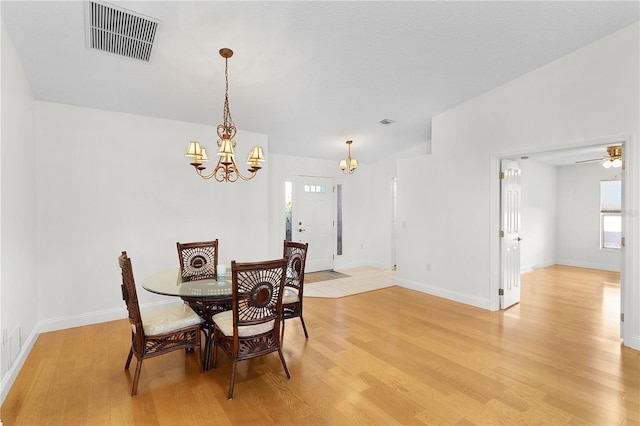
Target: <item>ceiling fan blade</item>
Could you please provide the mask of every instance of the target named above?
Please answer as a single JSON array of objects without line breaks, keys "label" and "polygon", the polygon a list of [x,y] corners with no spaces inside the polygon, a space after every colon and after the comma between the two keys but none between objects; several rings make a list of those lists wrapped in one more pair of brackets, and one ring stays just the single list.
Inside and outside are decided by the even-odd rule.
[{"label": "ceiling fan blade", "polygon": [[577,164],[580,163],[585,163],[596,162],[608,160],[608,158],[598,158],[596,159],[582,160],[574,162]]}]

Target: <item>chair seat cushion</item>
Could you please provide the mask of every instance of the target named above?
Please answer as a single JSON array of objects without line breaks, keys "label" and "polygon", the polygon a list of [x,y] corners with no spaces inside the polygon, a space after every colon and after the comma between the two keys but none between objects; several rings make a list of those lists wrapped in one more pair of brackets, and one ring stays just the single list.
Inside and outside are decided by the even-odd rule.
[{"label": "chair seat cushion", "polygon": [[198,324],[203,320],[186,304],[182,304],[147,313],[142,315],[142,320],[144,331],[146,335],[153,335],[169,333],[182,328]]},{"label": "chair seat cushion", "polygon": [[[224,311],[213,316],[212,319],[215,324],[222,332],[226,336],[233,336],[233,311]],[[264,333],[274,329],[274,320],[261,324],[256,325],[240,326],[238,328],[238,337],[247,337]]]},{"label": "chair seat cushion", "polygon": [[297,290],[292,288],[285,288],[285,290],[283,296],[283,304],[289,304],[294,303],[299,301],[299,295]]}]

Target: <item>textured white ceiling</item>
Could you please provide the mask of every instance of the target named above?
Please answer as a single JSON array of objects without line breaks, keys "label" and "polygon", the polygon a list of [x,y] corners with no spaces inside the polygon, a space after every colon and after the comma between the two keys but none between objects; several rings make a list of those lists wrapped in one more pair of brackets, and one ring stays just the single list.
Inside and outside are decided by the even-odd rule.
[{"label": "textured white ceiling", "polygon": [[[229,90],[231,113],[239,129],[269,134],[270,152],[337,160],[346,155],[345,139],[355,140],[351,151],[361,164],[382,158],[389,148],[401,150],[430,139],[431,117],[633,23],[639,20],[638,1],[557,2],[553,1],[483,2],[364,1],[224,2],[200,1],[115,1],[111,3],[161,21],[149,64],[88,50],[85,45],[84,1],[0,2],[3,22],[19,53],[36,99],[143,115],[215,125],[221,123],[224,86],[224,62],[217,50],[227,46],[236,52],[229,62]],[[395,120],[394,125],[382,126],[378,121],[387,118]],[[216,135],[201,143],[213,145]]]}]

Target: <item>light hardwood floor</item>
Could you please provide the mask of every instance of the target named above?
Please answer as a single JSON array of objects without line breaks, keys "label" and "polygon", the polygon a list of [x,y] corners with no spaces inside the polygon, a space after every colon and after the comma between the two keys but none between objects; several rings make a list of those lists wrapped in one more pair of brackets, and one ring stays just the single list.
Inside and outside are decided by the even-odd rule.
[{"label": "light hardwood floor", "polygon": [[618,337],[619,293],[618,274],[578,268],[556,266],[523,275],[521,303],[503,312],[490,312],[398,287],[393,287],[338,299],[308,298],[305,302],[305,320],[311,337],[305,341],[299,321],[293,320],[286,328],[284,353],[293,378],[287,381],[276,353],[239,364],[233,401],[226,400],[230,371],[230,360],[220,352],[218,369],[200,374],[194,356],[180,351],[144,362],[137,397],[130,397],[132,374],[122,369],[129,349],[129,329],[125,320],[41,334],[1,409],[2,425],[92,425],[311,424],[326,425],[387,424],[545,424],[639,425],[640,352],[623,347]]}]

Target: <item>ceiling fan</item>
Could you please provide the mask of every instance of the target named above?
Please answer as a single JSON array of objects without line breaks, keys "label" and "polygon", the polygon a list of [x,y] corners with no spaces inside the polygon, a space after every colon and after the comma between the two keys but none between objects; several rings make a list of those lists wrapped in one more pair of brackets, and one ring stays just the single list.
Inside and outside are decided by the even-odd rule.
[{"label": "ceiling fan", "polygon": [[608,168],[612,167],[617,168],[621,167],[623,165],[622,158],[622,145],[608,146],[607,149],[608,157],[602,157],[593,159],[577,161],[575,162],[576,164],[581,163],[599,162],[602,161],[603,167]]}]

